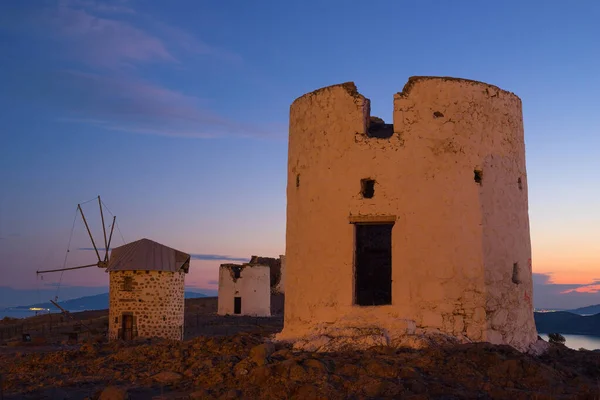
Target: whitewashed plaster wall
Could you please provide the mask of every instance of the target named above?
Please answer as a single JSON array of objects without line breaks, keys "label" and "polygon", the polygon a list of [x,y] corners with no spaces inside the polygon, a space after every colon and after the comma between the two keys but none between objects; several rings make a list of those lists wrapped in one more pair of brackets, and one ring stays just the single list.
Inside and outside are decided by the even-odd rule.
[{"label": "whitewashed plaster wall", "polygon": [[[391,334],[403,334],[415,328],[440,332],[468,340],[510,344],[522,351],[536,341],[537,335],[533,318],[531,256],[525,150],[521,100],[514,94],[484,83],[452,78],[412,77],[393,101],[393,135],[385,140],[366,136],[370,118],[370,102],[350,83],[326,87],[300,97],[291,105],[288,162],[285,303],[285,324],[279,340],[294,340],[312,334],[318,326],[348,325],[383,328]],[[354,227],[350,219],[393,218],[395,222],[392,233],[392,305],[366,307],[353,304],[353,283]],[[368,199],[361,196],[360,182],[364,177],[376,180],[374,197]],[[482,171],[482,184],[474,182],[474,170]],[[513,268],[519,277],[513,282]]]},{"label": "whitewashed plaster wall", "polygon": [[240,277],[236,279],[232,270],[233,264],[225,264],[220,266],[219,273],[218,306],[218,315],[234,315],[234,297],[241,297],[241,314],[236,315],[242,315],[266,317],[271,315],[271,302],[270,269],[268,266],[247,264],[236,266],[241,268]]}]

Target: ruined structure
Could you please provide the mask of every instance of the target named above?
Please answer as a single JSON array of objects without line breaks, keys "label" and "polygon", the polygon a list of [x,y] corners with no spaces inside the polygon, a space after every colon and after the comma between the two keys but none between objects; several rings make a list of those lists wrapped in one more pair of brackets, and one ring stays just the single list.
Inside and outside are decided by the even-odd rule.
[{"label": "ruined structure", "polygon": [[537,338],[532,305],[532,279],[526,165],[521,101],[516,95],[484,83],[461,79],[438,77],[410,77],[402,92],[394,95],[392,125],[370,115],[370,101],[359,93],[353,83],[334,85],[303,95],[292,103],[290,112],[287,201],[285,324],[277,339],[296,341],[297,345],[324,351],[354,342],[357,346],[379,344],[405,344],[417,337],[434,337],[508,344],[525,351]]},{"label": "ruined structure", "polygon": [[122,339],[127,340],[137,337],[159,337],[178,340],[183,340],[184,314],[184,286],[185,274],[189,271],[190,255],[163,245],[148,239],[142,239],[113,249],[107,269],[110,276],[109,297],[109,339]]},{"label": "ruined structure", "polygon": [[243,264],[221,264],[219,272],[218,308],[218,315],[246,315],[266,317],[271,315],[271,297],[282,293],[282,276],[285,264],[283,255],[279,259],[275,258],[252,256],[250,262]]}]

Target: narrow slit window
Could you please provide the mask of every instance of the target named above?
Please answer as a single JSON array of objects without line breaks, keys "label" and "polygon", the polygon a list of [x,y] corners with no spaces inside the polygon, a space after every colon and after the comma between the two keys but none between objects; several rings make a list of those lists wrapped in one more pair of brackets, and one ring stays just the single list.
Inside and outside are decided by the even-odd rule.
[{"label": "narrow slit window", "polygon": [[512,276],[512,282],[516,284],[520,284],[521,283],[520,276],[520,272],[518,263],[514,263],[513,265]]},{"label": "narrow slit window", "polygon": [[518,186],[519,190],[522,190],[523,188],[522,179],[520,176],[518,179]]}]

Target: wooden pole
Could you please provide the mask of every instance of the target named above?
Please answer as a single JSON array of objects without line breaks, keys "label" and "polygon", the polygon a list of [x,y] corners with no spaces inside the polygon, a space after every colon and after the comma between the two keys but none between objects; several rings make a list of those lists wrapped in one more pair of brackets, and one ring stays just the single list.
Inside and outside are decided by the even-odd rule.
[{"label": "wooden pole", "polygon": [[81,207],[79,203],[78,206],[78,208],[80,212],[90,238],[98,259],[98,263],[102,261],[99,255],[99,253],[89,227],[84,215]]},{"label": "wooden pole", "polygon": [[46,273],[53,272],[57,272],[61,271],[78,269],[91,267],[96,266],[98,266],[98,263],[94,263],[94,264],[85,265],[83,266],[73,267],[58,269],[50,270],[36,271],[36,274]]}]

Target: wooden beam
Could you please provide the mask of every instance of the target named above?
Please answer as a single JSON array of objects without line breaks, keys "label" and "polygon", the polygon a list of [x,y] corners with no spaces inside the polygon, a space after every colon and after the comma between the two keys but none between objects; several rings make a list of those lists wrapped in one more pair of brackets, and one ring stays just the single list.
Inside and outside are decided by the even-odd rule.
[{"label": "wooden beam", "polygon": [[56,272],[68,270],[72,270],[86,268],[96,266],[98,266],[99,263],[93,263],[95,264],[86,265],[82,266],[65,268],[50,270],[36,271],[36,274],[47,273],[52,272]]}]

